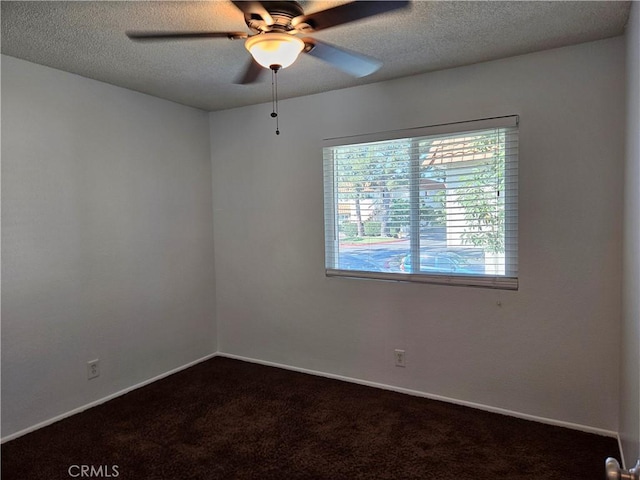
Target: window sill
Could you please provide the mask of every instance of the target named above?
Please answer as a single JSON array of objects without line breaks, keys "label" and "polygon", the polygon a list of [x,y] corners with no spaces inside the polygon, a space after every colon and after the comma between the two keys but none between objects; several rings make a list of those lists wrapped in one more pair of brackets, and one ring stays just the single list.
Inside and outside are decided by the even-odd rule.
[{"label": "window sill", "polygon": [[518,290],[518,278],[514,277],[494,276],[458,275],[416,274],[389,273],[379,272],[371,272],[350,270],[326,269],[326,277],[336,277],[379,280],[416,283],[476,287],[506,290]]}]

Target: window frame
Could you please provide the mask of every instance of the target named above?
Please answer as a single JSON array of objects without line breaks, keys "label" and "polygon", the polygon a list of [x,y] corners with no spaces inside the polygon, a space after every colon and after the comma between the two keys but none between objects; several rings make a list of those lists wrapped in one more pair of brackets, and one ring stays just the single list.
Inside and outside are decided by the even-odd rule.
[{"label": "window frame", "polygon": [[[449,285],[467,286],[514,290],[519,288],[517,267],[518,249],[518,166],[517,140],[515,147],[508,142],[506,149],[516,149],[505,152],[505,160],[504,172],[505,178],[515,179],[515,182],[505,182],[505,231],[515,231],[514,235],[505,235],[505,275],[482,274],[414,273],[381,272],[337,269],[330,265],[331,261],[338,258],[339,250],[339,213],[337,209],[337,193],[338,183],[335,177],[335,162],[332,157],[329,161],[325,157],[327,148],[422,137],[468,133],[496,128],[515,128],[516,141],[519,135],[519,115],[504,116],[391,131],[324,139],[323,145],[325,248],[325,273],[327,277],[340,277]],[[411,157],[410,190],[410,230],[410,253],[413,258],[420,258],[419,219],[418,204],[420,173],[420,161]]]}]

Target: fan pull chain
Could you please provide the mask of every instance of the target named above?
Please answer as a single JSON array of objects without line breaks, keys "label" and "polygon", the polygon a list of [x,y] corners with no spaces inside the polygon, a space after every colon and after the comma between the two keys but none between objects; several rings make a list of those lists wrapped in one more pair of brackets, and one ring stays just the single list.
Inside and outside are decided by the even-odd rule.
[{"label": "fan pull chain", "polygon": [[278,102],[277,79],[277,73],[280,67],[276,65],[271,66],[272,74],[272,108],[273,110],[270,116],[276,119],[276,135],[280,134],[279,128],[278,109]]}]

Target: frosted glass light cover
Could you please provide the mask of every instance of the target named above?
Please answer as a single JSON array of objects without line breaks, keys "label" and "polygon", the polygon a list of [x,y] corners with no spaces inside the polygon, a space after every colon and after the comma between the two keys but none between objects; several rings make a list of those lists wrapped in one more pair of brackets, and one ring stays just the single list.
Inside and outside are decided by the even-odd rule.
[{"label": "frosted glass light cover", "polygon": [[245,46],[257,63],[266,68],[270,68],[273,65],[278,65],[283,69],[293,64],[304,47],[304,42],[297,37],[282,33],[272,32],[253,36],[246,40]]}]

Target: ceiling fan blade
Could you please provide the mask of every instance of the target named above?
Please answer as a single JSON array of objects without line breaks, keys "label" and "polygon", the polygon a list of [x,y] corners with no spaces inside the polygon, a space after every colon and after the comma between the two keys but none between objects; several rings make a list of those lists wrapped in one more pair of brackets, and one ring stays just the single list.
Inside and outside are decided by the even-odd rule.
[{"label": "ceiling fan blade", "polygon": [[260,16],[264,22],[268,25],[273,25],[274,21],[271,15],[260,1],[236,1],[232,0],[232,3],[246,15],[244,16],[251,16],[252,14],[256,14]]},{"label": "ceiling fan blade", "polygon": [[256,82],[261,74],[265,69],[260,65],[252,58],[251,58],[244,71],[241,77],[240,77],[233,83],[240,84],[248,84]]},{"label": "ceiling fan blade", "polygon": [[249,35],[244,32],[126,32],[126,34],[132,41],[160,41],[183,40],[210,38],[246,39]]},{"label": "ceiling fan blade", "polygon": [[296,27],[301,24],[306,24],[310,26],[312,30],[320,30],[350,22],[356,21],[368,17],[388,12],[408,6],[410,2],[406,0],[394,0],[390,1],[356,1],[317,12],[307,15],[302,15],[292,19],[292,25]]},{"label": "ceiling fan blade", "polygon": [[306,53],[329,63],[341,70],[356,77],[363,77],[373,73],[382,66],[382,62],[368,56],[354,52],[311,38],[303,38],[306,46],[305,51]]}]

